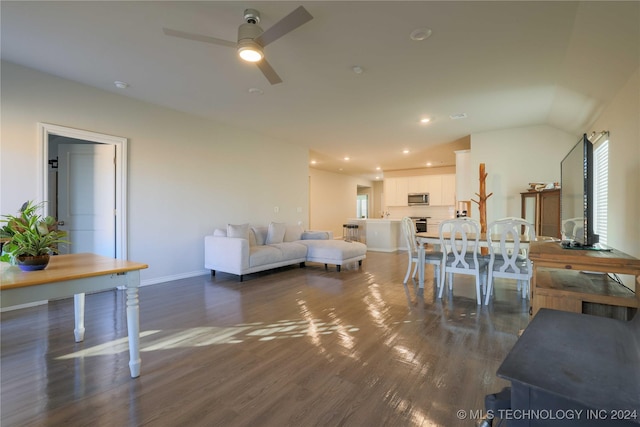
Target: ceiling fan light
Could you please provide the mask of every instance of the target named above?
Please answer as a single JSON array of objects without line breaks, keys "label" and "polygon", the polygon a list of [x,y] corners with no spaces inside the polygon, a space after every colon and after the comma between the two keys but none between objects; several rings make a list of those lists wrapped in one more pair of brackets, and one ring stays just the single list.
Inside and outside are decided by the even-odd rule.
[{"label": "ceiling fan light", "polygon": [[238,48],[238,52],[240,57],[244,60],[248,62],[257,62],[261,60],[264,56],[262,50],[258,47],[248,46]]},{"label": "ceiling fan light", "polygon": [[259,36],[263,31],[257,24],[245,23],[240,26],[238,30],[238,43],[237,48],[239,56],[244,60],[250,62],[257,62],[263,59],[264,55],[262,47],[259,43],[255,41],[255,38]]}]

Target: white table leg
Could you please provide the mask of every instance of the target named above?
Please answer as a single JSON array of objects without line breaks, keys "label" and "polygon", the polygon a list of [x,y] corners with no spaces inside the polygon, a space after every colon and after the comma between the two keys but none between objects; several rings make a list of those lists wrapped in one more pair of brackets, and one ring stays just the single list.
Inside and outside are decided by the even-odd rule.
[{"label": "white table leg", "polygon": [[75,338],[75,342],[82,342],[84,339],[85,330],[84,323],[85,299],[85,293],[81,293],[79,294],[74,294],[74,304],[75,326],[74,332]]},{"label": "white table leg", "polygon": [[426,257],[424,244],[418,242],[418,264],[419,284],[419,288],[423,289],[424,287],[425,260],[425,256]]},{"label": "white table leg", "polygon": [[139,306],[138,289],[140,281],[139,276],[139,271],[128,272],[126,295],[127,293],[126,307],[128,335],[130,358],[129,365],[132,379],[140,376],[140,371],[141,363],[139,347]]}]

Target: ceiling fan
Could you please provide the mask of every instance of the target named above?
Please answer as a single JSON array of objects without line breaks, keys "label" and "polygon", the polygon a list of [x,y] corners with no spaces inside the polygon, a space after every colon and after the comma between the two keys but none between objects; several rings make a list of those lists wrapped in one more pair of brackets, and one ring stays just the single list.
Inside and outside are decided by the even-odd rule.
[{"label": "ceiling fan", "polygon": [[166,28],[162,29],[165,35],[236,48],[240,57],[246,61],[255,63],[270,83],[274,85],[282,82],[282,80],[264,57],[263,48],[269,44],[313,19],[312,15],[302,6],[301,5],[265,31],[258,25],[260,18],[260,12],[254,9],[245,9],[244,14],[245,23],[241,24],[238,29],[238,41],[234,42],[213,37]]}]

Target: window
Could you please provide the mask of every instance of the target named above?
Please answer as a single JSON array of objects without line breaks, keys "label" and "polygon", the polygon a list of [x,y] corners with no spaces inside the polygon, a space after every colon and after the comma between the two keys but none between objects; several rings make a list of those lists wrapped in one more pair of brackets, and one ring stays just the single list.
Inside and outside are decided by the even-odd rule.
[{"label": "window", "polygon": [[607,214],[608,208],[607,204],[608,190],[608,137],[600,143],[595,144],[594,151],[594,198],[595,202],[594,211],[594,232],[599,235],[599,242],[606,245],[607,243]]}]

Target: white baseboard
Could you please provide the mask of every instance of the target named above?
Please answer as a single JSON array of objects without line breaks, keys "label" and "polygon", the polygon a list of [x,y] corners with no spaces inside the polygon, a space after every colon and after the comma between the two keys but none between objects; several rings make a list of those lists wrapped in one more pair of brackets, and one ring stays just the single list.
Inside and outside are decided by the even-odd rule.
[{"label": "white baseboard", "polygon": [[205,275],[210,273],[210,270],[201,270],[184,273],[173,275],[154,278],[152,279],[142,280],[140,286],[146,286],[158,284],[176,280],[187,278],[200,276]]}]

